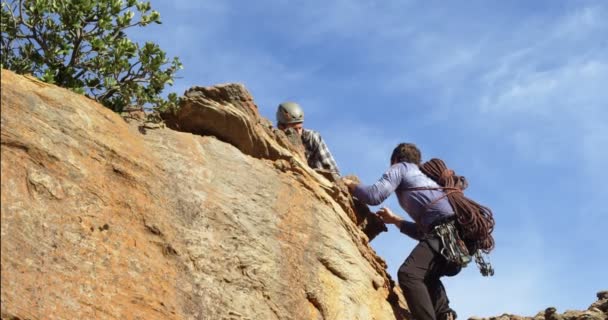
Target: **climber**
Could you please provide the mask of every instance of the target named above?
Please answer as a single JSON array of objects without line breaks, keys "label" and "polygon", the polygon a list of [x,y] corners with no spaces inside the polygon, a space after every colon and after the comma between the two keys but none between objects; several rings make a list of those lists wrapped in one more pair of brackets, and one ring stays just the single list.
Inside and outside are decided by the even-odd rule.
[{"label": "climber", "polygon": [[445,276],[453,276],[459,273],[462,266],[449,261],[440,253],[441,240],[433,235],[434,228],[454,219],[454,212],[446,196],[446,192],[433,180],[423,173],[419,167],[421,162],[421,155],[419,150],[414,144],[406,143],[401,143],[393,151],[390,161],[390,167],[376,183],[370,186],[365,186],[347,178],[342,179],[353,195],[360,200],[370,205],[380,205],[394,190],[400,205],[410,216],[415,222],[408,221],[397,215],[387,208],[380,209],[377,213],[386,224],[393,224],[399,228],[401,232],[419,241],[408,257],[398,270],[398,281],[413,315],[416,320],[452,320],[456,318],[456,313],[449,306],[449,301],[440,277]]},{"label": "climber", "polygon": [[278,105],[276,116],[278,129],[284,130],[291,128],[297,132],[301,137],[303,143],[308,164],[312,169],[324,169],[328,170],[334,174],[339,176],[339,171],[336,163],[330,151],[319,133],[315,131],[303,128],[304,114],[302,109],[296,102],[284,102]]}]

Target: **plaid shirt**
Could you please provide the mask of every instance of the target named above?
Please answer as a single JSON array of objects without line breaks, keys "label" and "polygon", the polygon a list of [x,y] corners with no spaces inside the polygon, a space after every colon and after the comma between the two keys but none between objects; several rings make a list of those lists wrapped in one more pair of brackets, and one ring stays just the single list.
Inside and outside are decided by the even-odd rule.
[{"label": "plaid shirt", "polygon": [[309,166],[314,169],[327,169],[339,175],[338,167],[332,155],[327,146],[318,132],[312,130],[304,129],[301,137],[305,148],[305,152]]}]

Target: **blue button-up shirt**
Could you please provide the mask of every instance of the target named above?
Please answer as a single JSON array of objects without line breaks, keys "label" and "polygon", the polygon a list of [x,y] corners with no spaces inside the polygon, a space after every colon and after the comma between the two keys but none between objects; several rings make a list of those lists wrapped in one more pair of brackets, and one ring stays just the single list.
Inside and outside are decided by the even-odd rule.
[{"label": "blue button-up shirt", "polygon": [[401,231],[413,238],[418,239],[425,233],[429,231],[430,227],[438,220],[455,214],[443,190],[408,190],[408,188],[441,188],[438,184],[421,172],[418,166],[411,163],[402,162],[391,166],[375,184],[368,186],[361,184],[354,189],[353,195],[363,202],[372,205],[378,205],[388,198],[392,192],[395,192],[400,205],[409,215],[414,221],[413,223],[408,221],[404,222],[401,226]]}]

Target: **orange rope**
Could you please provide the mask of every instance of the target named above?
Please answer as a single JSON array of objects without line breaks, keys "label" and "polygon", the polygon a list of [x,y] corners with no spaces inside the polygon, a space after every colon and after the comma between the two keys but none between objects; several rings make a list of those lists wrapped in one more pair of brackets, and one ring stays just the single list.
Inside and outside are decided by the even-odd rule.
[{"label": "orange rope", "polygon": [[454,171],[449,169],[442,160],[434,158],[421,165],[421,171],[439,184],[443,190],[447,190],[445,197],[447,197],[455,213],[456,217],[463,240],[474,241],[475,247],[488,254],[494,247],[495,243],[491,234],[494,228],[495,223],[491,209],[480,204],[464,196],[463,190],[467,188],[468,184],[465,177],[455,175]]}]

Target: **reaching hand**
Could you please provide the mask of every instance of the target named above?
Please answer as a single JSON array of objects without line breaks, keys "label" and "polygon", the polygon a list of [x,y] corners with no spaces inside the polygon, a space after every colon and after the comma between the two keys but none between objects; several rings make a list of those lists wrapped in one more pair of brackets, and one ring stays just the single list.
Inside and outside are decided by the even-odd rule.
[{"label": "reaching hand", "polygon": [[389,208],[383,207],[375,214],[378,214],[385,223],[399,225],[404,220],[401,217],[393,213]]},{"label": "reaching hand", "polygon": [[347,178],[343,178],[342,180],[344,183],[348,188],[351,192],[359,183],[351,179]]}]

